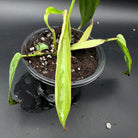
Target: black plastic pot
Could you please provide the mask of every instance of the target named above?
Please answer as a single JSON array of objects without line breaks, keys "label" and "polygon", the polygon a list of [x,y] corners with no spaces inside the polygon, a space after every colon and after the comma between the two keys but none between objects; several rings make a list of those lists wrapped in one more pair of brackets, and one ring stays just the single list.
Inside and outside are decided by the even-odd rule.
[{"label": "black plastic pot", "polygon": [[[101,74],[103,71],[105,63],[105,55],[102,47],[100,46],[98,47],[96,47],[97,54],[98,58],[98,66],[94,74],[89,77],[85,79],[73,82],[72,83],[72,100],[73,100],[75,96],[76,98],[78,94],[79,95],[81,88],[81,87],[86,85],[92,82],[98,78]],[[54,103],[54,91],[55,81],[46,77],[41,75],[32,68],[33,67],[28,66],[27,60],[23,59],[22,60],[26,67],[29,73],[35,78],[41,82],[41,86],[45,91],[46,89],[45,94],[46,97],[47,95],[46,99],[50,102]],[[29,39],[33,37],[33,35],[42,31],[47,30],[47,28],[43,28],[41,29],[40,29],[36,31],[35,31],[26,37],[26,38],[22,45],[21,53],[23,53],[23,46],[27,43]]]}]

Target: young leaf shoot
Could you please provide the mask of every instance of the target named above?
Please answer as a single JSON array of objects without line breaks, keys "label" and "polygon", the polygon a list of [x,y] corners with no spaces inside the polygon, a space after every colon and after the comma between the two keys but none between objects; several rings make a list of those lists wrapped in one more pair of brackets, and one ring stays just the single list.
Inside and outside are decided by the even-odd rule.
[{"label": "young leaf shoot", "polygon": [[50,49],[49,48],[46,44],[42,43],[38,43],[40,44],[35,45],[35,47],[37,51],[41,51],[46,49]]}]

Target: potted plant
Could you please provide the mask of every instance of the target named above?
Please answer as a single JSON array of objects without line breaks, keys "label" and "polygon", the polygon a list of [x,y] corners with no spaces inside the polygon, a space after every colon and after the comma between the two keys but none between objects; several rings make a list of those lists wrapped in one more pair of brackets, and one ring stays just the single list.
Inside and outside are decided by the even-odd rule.
[{"label": "potted plant", "polygon": [[[74,51],[79,51],[76,53],[81,53],[79,57],[81,57],[82,51],[88,49],[92,52],[96,52],[98,56],[102,50],[96,47],[106,42],[117,41],[117,42],[124,54],[124,58],[127,66],[127,70],[122,73],[129,75],[131,71],[131,66],[132,62],[131,57],[127,48],[125,39],[122,34],[118,34],[116,38],[100,39],[89,39],[90,34],[93,27],[93,20],[83,34],[81,32],[77,33],[76,29],[71,29],[70,19],[75,0],[72,0],[69,11],[68,13],[66,9],[64,11],[58,10],[53,7],[47,8],[44,16],[44,20],[48,28],[49,29],[41,29],[30,35],[27,38],[23,44],[22,50],[22,54],[18,53],[15,54],[10,64],[9,75],[9,96],[8,98],[10,106],[19,103],[12,98],[11,91],[12,83],[17,66],[21,58],[23,58],[27,67],[32,75],[47,84],[51,85],[55,85],[55,103],[58,116],[63,128],[65,128],[65,123],[69,113],[71,104],[71,87],[76,86],[78,87],[86,84],[97,78],[103,70],[104,63],[100,64],[101,65],[100,72],[95,76],[83,78],[79,77],[79,81],[75,81],[75,84],[71,79],[71,73],[75,71],[72,68],[71,59],[77,58],[73,56]],[[92,17],[99,2],[99,0],[78,0],[81,17],[81,21],[80,25],[78,29],[79,29],[89,21]],[[62,27],[55,27],[51,28],[48,23],[48,16],[51,14],[59,14],[63,15],[63,22]],[[52,82],[49,78],[45,80],[44,74],[47,74],[47,70],[40,69],[41,65],[45,68],[47,67],[47,59],[51,60],[52,58],[55,62],[52,61],[51,64],[54,64],[56,72],[50,74],[54,74],[55,78]],[[36,59],[46,62],[44,64],[42,61],[40,66],[39,62],[36,66],[31,65],[32,59]],[[85,57],[85,61],[88,65],[87,59]],[[82,56],[87,56],[88,53],[86,53]],[[33,63],[36,63],[37,60],[34,60]],[[76,69],[81,70],[81,68],[79,67]],[[48,70],[52,70],[50,66]],[[44,71],[42,75],[39,74]],[[35,37],[40,39],[34,39]],[[98,60],[100,61],[100,55]],[[83,83],[77,83],[81,81]],[[84,71],[83,73],[88,71]],[[75,42],[74,40],[75,37]]]}]

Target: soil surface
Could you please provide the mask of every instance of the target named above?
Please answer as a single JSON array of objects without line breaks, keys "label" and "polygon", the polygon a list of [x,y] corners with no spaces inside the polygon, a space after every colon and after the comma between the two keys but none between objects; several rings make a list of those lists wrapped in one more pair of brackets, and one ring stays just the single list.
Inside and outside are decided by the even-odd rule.
[{"label": "soil surface", "polygon": [[[72,81],[76,81],[84,79],[90,76],[96,71],[98,64],[98,60],[97,55],[96,48],[91,48],[87,49],[72,51],[71,54],[71,65]],[[36,70],[36,71],[42,75],[52,79],[54,80],[55,79],[56,63],[56,57],[52,57],[49,53],[49,55],[47,55],[39,57],[35,57],[25,58],[25,60],[29,63],[27,64]],[[23,54],[27,54],[25,55],[32,54],[35,50],[36,52],[35,45],[39,43],[44,43],[49,46],[49,49],[47,50],[43,50],[43,52],[50,53],[52,54],[54,51],[53,38],[51,32],[48,30],[44,30],[44,31],[34,34],[34,35],[24,46],[23,50]],[[82,35],[82,33],[72,29],[71,42],[71,44],[78,42]],[[57,42],[57,46],[61,32],[61,27],[56,27],[58,28],[54,28],[56,33]]]}]

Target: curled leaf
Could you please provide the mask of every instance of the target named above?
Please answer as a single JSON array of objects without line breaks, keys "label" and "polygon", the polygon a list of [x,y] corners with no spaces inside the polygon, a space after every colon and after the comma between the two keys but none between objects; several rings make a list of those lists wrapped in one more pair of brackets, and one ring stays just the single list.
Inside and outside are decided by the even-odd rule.
[{"label": "curled leaf", "polygon": [[49,29],[52,30],[50,26],[49,25],[48,20],[48,16],[51,14],[63,14],[63,11],[55,9],[54,7],[48,7],[45,11],[44,20]]},{"label": "curled leaf", "polygon": [[48,22],[48,18],[50,14],[63,14],[63,11],[55,9],[54,7],[48,7],[45,12],[44,16],[44,20],[47,26],[52,33],[54,45],[55,52],[56,50],[56,44],[57,46],[56,41],[56,37],[55,30],[50,27]]},{"label": "curled leaf", "polygon": [[16,53],[13,58],[10,64],[9,73],[9,91],[8,100],[10,105],[13,105],[18,103],[14,100],[13,99],[11,93],[11,89],[13,80],[16,70],[16,69],[21,58],[22,57],[20,53]]},{"label": "curled leaf", "polygon": [[128,49],[126,45],[126,41],[122,34],[118,34],[117,37],[117,41],[116,39],[117,42],[124,54],[124,58],[127,66],[127,70],[124,72],[122,73],[129,75],[130,75],[131,70],[132,60]]}]

